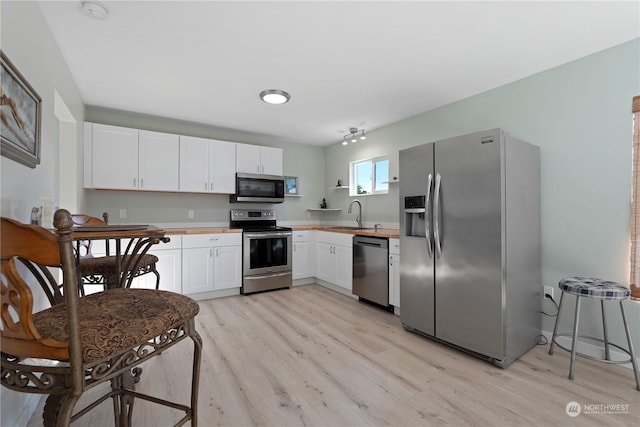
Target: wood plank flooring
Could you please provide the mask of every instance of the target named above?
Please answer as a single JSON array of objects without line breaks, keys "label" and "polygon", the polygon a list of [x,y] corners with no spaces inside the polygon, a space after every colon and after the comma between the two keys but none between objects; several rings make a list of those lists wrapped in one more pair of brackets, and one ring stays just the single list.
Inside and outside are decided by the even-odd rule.
[{"label": "wood plank flooring", "polygon": [[[548,345],[538,346],[504,370],[456,350],[404,330],[398,317],[318,285],[306,285],[290,289],[247,296],[237,296],[200,302],[201,311],[197,318],[199,330],[204,342],[199,403],[200,426],[515,426],[636,426],[640,421],[640,392],[635,391],[633,371],[578,358],[575,381],[568,381],[569,355],[560,349],[552,356],[547,355]],[[183,378],[189,377],[192,345],[177,345],[145,365],[139,390],[188,403],[189,383]],[[169,426],[180,417],[178,413],[143,401],[136,401],[133,426]],[[606,414],[601,411],[569,417],[564,409],[571,400],[583,404],[614,404],[629,405],[625,413]],[[111,402],[106,402],[72,425],[97,427],[113,425]],[[30,421],[29,427],[41,425],[41,405]]]}]

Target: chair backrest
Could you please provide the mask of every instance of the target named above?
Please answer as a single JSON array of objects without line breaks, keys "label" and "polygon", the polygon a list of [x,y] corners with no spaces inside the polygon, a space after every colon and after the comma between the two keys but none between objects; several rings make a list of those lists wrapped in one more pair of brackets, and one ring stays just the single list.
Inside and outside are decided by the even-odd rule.
[{"label": "chair backrest", "polygon": [[[86,225],[106,225],[108,221],[94,217],[84,214],[72,214],[71,216],[73,223],[74,227]],[[107,214],[105,213],[103,216]]]},{"label": "chair backrest", "polygon": [[[75,344],[70,348],[69,343],[41,337],[33,321],[34,300],[31,286],[37,286],[36,281],[45,289],[45,283],[53,281],[50,285],[56,288],[47,295],[52,304],[60,302],[60,292],[54,298],[50,295],[56,293],[57,285],[52,275],[48,271],[47,267],[61,267],[63,273],[64,293],[70,319],[75,316],[76,325],[69,321],[70,328],[69,332],[70,342],[75,337],[79,344],[79,332],[77,325],[78,290],[74,256],[71,239],[72,223],[71,216],[67,210],[58,210],[53,217],[57,235],[37,225],[23,224],[12,219],[0,218],[0,239],[2,324],[1,339],[2,351],[13,356],[65,360],[69,360],[72,352],[81,358],[81,353],[76,353],[79,349]],[[23,266],[32,274],[28,276]]]},{"label": "chair backrest", "polygon": [[[108,214],[106,212],[103,214],[104,220],[84,214],[72,214],[71,216],[73,223],[73,227],[86,226],[94,226],[107,225],[108,218]],[[92,241],[88,240],[82,241],[75,241],[76,248],[79,252],[81,258],[93,258],[92,247]]]}]

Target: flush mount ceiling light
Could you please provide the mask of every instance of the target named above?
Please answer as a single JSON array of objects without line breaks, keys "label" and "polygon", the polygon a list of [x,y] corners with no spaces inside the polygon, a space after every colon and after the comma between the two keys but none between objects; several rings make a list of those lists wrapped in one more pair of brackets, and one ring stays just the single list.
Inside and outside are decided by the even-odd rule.
[{"label": "flush mount ceiling light", "polygon": [[277,89],[267,89],[260,92],[260,98],[265,102],[271,104],[283,104],[289,101],[291,95],[285,91]]},{"label": "flush mount ceiling light", "polygon": [[357,134],[360,133],[360,135],[359,139],[364,140],[366,139],[365,130],[363,129],[359,129],[354,127],[350,127],[352,128],[349,128],[349,133],[343,136],[342,146],[343,145],[348,145],[348,142],[356,143],[358,139]]},{"label": "flush mount ceiling light", "polygon": [[81,1],[81,8],[84,13],[90,17],[99,20],[106,20],[109,13],[105,6],[97,2],[91,1]]}]

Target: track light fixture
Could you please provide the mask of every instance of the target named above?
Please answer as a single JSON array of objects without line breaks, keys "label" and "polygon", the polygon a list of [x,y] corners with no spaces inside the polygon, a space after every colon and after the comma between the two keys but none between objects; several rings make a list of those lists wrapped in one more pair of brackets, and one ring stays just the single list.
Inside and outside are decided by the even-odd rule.
[{"label": "track light fixture", "polygon": [[359,129],[354,127],[350,127],[352,128],[349,128],[349,133],[344,135],[343,138],[342,145],[346,145],[350,142],[354,143],[358,141],[358,135],[356,134],[360,133],[359,139],[361,140],[365,140],[366,139],[365,130],[363,129]]}]

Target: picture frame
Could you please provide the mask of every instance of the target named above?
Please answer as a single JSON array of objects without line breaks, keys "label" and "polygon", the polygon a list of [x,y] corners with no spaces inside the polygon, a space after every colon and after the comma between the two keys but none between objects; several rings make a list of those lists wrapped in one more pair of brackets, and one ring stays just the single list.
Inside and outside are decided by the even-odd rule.
[{"label": "picture frame", "polygon": [[298,177],[290,176],[285,176],[285,195],[299,195]]},{"label": "picture frame", "polygon": [[38,94],[6,56],[4,52],[0,50],[0,60],[1,64],[0,77],[1,84],[0,89],[0,154],[34,169],[40,163],[41,135],[41,98]]}]

